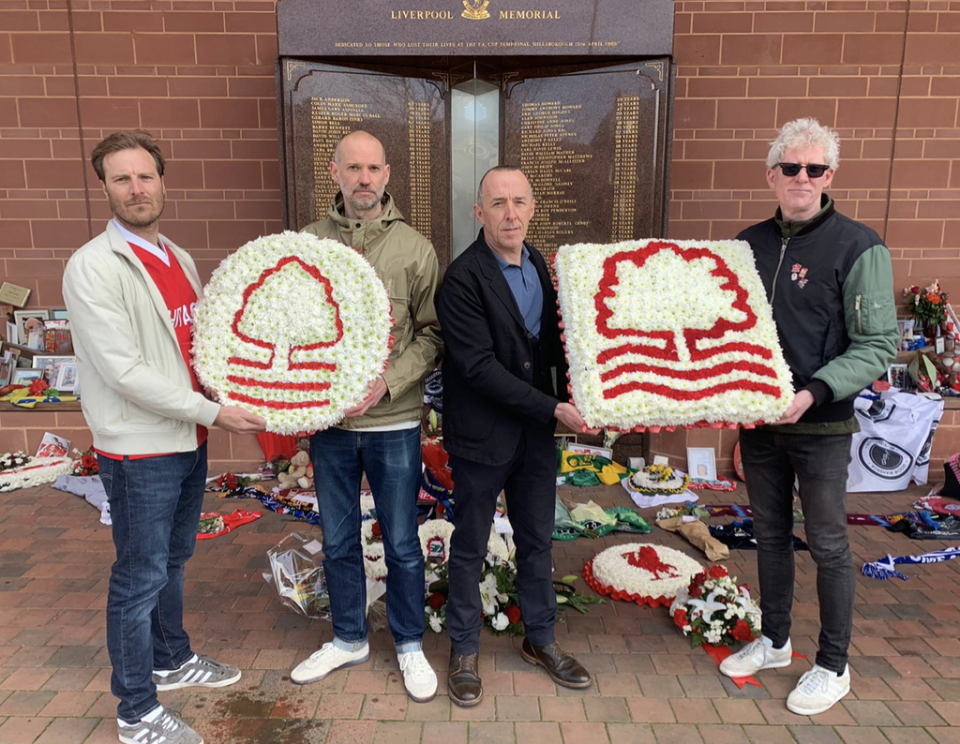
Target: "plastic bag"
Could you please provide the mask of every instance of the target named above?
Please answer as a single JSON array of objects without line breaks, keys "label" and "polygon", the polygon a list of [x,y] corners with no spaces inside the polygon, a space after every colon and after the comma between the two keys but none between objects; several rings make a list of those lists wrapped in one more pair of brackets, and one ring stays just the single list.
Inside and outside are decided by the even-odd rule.
[{"label": "plastic bag", "polygon": [[290,533],[273,548],[267,551],[270,571],[262,573],[265,581],[275,587],[282,602],[297,613],[312,618],[331,619],[330,601],[322,565],[323,555],[321,542],[315,538],[308,538],[296,533]]}]

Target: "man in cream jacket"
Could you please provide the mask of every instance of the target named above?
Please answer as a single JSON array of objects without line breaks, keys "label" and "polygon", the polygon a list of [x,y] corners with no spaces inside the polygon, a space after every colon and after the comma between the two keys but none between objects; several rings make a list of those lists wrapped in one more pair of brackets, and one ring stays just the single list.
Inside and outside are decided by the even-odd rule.
[{"label": "man in cream jacket", "polygon": [[188,254],[159,234],[159,219],[165,205],[164,158],[155,140],[140,130],[111,134],[94,148],[92,162],[114,215],[105,231],[77,251],[67,264],[62,292],[70,315],[82,391],[82,410],[92,432],[102,481],[109,499],[117,558],[112,568],[107,605],[107,645],[113,668],[111,690],[118,699],[118,736],[121,742],[143,744],[203,744],[199,735],[158,703],[157,692],[190,686],[221,687],[238,681],[240,670],[194,653],[182,624],[184,565],[193,554],[207,471],[207,427],[214,424],[234,433],[254,433],[264,430],[263,419],[239,407],[221,406],[203,396],[189,359],[194,308],[202,289],[196,267]]}]

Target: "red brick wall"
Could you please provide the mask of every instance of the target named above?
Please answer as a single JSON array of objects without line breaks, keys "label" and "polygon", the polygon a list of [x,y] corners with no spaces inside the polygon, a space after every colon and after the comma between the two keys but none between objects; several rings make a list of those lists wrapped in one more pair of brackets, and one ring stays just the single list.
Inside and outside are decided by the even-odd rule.
[{"label": "red brick wall", "polygon": [[[0,0],[0,276],[32,289],[31,306],[59,306],[61,269],[72,251],[101,230],[109,214],[87,156],[102,135],[120,128],[145,127],[159,136],[169,159],[164,231],[194,254],[205,278],[225,254],[252,237],[279,230],[281,213],[273,67],[277,52],[275,3],[270,0],[197,1],[83,0]],[[911,2],[861,1],[827,2],[676,2],[675,54],[678,66],[672,175],[671,230],[672,237],[725,237],[773,212],[774,204],[765,186],[763,160],[776,128],[789,118],[812,114],[840,130],[845,145],[833,192],[842,211],[875,227],[891,246],[898,286],[938,278],[960,299],[960,122],[960,2]],[[224,436],[215,456],[219,461],[249,456],[249,441]],[[3,426],[0,450],[9,436]],[[946,427],[937,442],[948,441]],[[952,446],[960,441],[960,422]]]}]

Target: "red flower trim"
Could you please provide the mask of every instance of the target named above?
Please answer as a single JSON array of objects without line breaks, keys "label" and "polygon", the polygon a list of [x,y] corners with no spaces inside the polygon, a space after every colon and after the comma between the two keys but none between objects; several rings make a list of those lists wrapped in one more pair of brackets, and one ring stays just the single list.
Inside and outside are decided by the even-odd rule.
[{"label": "red flower trim", "polygon": [[602,373],[600,377],[601,381],[606,382],[621,375],[633,372],[647,372],[666,377],[689,380],[699,380],[705,377],[713,377],[737,370],[751,372],[755,374],[776,379],[776,372],[767,366],[748,361],[734,361],[724,363],[708,368],[692,370],[685,370],[639,363],[630,363],[624,364]]},{"label": "red flower trim", "polygon": [[[618,385],[603,391],[603,397],[608,400],[635,390],[640,390],[676,400],[698,400],[716,395],[729,390],[748,390],[780,398],[783,393],[780,389],[771,385],[747,380],[741,380],[724,383],[695,391],[681,391],[664,385],[635,381]],[[711,422],[711,426],[715,428],[723,428],[723,422]]]},{"label": "red flower trim", "polygon": [[293,409],[316,408],[325,407],[330,405],[330,400],[289,402],[285,401],[268,400],[256,398],[239,393],[230,391],[227,396],[231,399],[243,403],[275,409]]},{"label": "red flower trim", "polygon": [[227,375],[228,382],[247,387],[256,387],[279,390],[320,391],[326,390],[331,387],[331,383],[327,382],[311,383],[307,382],[295,383],[291,382],[269,381],[258,380],[253,378],[241,377],[234,375]]},{"label": "red flower trim", "polygon": [[669,607],[674,597],[659,596],[655,597],[633,594],[602,584],[592,575],[592,559],[584,566],[583,573],[586,584],[599,594],[603,596],[608,596],[616,600],[633,602],[641,606],[648,605],[655,608],[660,606]]}]

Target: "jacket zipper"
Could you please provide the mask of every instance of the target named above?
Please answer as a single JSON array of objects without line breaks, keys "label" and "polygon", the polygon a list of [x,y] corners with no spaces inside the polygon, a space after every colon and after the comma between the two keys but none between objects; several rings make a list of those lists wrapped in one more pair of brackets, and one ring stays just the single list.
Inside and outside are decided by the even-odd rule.
[{"label": "jacket zipper", "polygon": [[782,238],[782,243],[778,265],[773,278],[772,287],[772,291],[770,301],[772,307],[775,299],[779,274],[784,258],[789,238]]},{"label": "jacket zipper", "polygon": [[855,306],[857,318],[857,330],[859,334],[863,334],[862,325],[861,307],[862,299],[862,295],[856,295],[855,302]]}]

